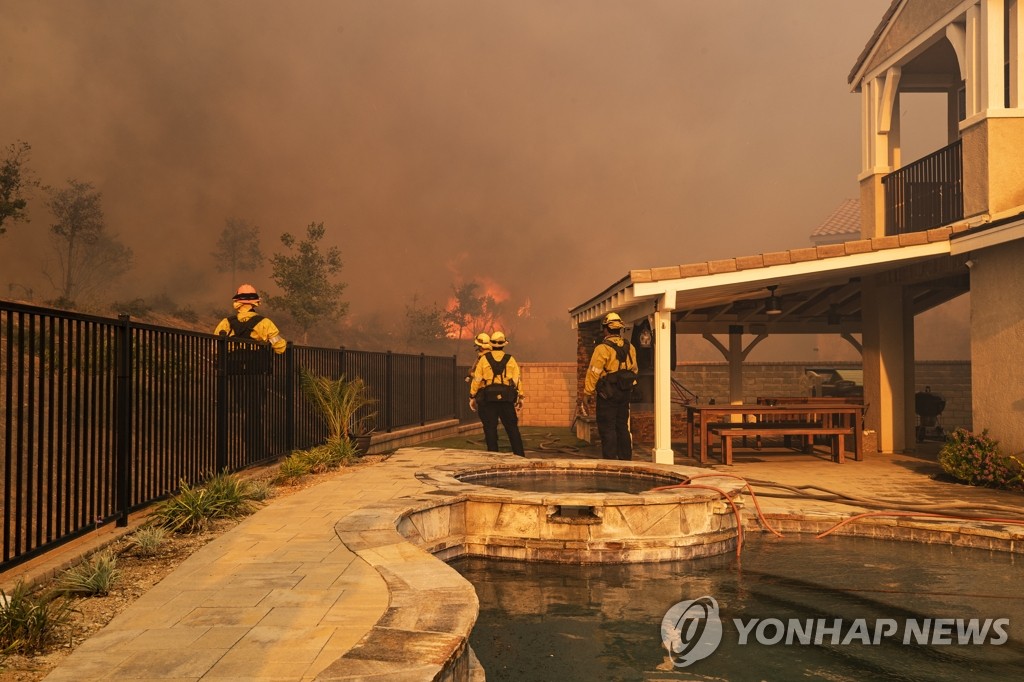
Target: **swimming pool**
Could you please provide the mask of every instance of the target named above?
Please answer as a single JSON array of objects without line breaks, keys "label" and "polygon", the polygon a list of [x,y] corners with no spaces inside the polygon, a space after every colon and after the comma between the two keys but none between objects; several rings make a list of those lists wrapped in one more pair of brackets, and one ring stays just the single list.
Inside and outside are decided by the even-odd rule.
[{"label": "swimming pool", "polygon": [[[574,565],[512,562],[483,559],[458,559],[451,564],[474,585],[480,600],[480,615],[469,641],[485,669],[488,681],[711,680],[1004,680],[1024,675],[1024,591],[1020,590],[1021,557],[1006,553],[848,537],[783,539],[751,537],[739,562],[733,554],[681,562],[620,565]],[[704,596],[714,597],[720,608],[722,641],[710,655],[683,668],[673,666],[661,641],[661,622],[672,605]],[[968,627],[972,619],[980,626],[990,622],[981,644],[958,643],[957,627]],[[809,644],[800,644],[799,629],[809,623],[812,631]],[[777,629],[799,626],[786,645],[786,635]],[[927,624],[932,631],[921,640],[919,631]],[[1000,627],[1006,636],[1003,645],[999,641]],[[866,634],[857,632],[861,620]],[[885,635],[891,622],[896,630]]]}]

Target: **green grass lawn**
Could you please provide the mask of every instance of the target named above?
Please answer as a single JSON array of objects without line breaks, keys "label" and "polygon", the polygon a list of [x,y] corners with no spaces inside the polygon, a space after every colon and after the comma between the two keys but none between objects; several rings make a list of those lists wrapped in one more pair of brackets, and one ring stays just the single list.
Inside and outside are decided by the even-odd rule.
[{"label": "green grass lawn", "polygon": [[[530,455],[541,454],[549,454],[553,457],[568,457],[572,456],[591,457],[601,457],[599,448],[576,438],[574,433],[568,427],[520,427],[525,449]],[[419,446],[448,448],[468,450],[486,450],[483,434],[481,432],[423,442]],[[511,449],[504,430],[499,424],[498,432],[499,438],[499,450],[504,453],[510,453]]]}]

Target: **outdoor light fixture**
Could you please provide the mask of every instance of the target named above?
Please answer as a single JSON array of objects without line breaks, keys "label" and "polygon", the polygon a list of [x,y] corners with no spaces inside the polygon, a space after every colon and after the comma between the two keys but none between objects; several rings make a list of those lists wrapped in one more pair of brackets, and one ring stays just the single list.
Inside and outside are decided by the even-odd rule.
[{"label": "outdoor light fixture", "polygon": [[771,285],[766,288],[770,291],[770,296],[766,300],[765,314],[770,315],[776,315],[781,314],[782,311],[779,298],[775,295],[775,291],[778,285]]}]

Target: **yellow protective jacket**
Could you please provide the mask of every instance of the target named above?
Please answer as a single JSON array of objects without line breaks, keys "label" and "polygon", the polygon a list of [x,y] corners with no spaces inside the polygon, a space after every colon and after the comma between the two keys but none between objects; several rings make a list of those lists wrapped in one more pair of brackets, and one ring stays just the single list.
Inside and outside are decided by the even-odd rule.
[{"label": "yellow protective jacket", "polygon": [[631,344],[626,362],[621,367],[615,350],[605,342],[610,342],[621,348],[625,342],[620,336],[607,336],[594,350],[586,375],[584,389],[584,394],[589,397],[595,394],[598,381],[606,375],[622,369],[636,370],[637,366],[635,348]]},{"label": "yellow protective jacket", "polygon": [[[265,317],[256,324],[251,334],[251,338],[271,344],[275,354],[283,354],[287,345],[286,340],[280,336],[279,330],[269,318]],[[237,319],[241,322],[245,322],[258,313],[252,306],[243,305],[238,308]],[[231,335],[231,330],[229,318],[224,318],[217,326],[214,331],[215,335]]]},{"label": "yellow protective jacket", "polygon": [[[470,397],[474,398],[479,390],[485,386],[496,382],[491,365],[487,360],[486,353],[479,357],[473,369],[473,375],[470,387]],[[524,396],[520,369],[514,357],[510,356],[503,375],[497,378],[497,383],[513,385],[517,388],[519,399],[523,400]],[[498,349],[490,352],[496,362],[500,362],[506,354]]]}]

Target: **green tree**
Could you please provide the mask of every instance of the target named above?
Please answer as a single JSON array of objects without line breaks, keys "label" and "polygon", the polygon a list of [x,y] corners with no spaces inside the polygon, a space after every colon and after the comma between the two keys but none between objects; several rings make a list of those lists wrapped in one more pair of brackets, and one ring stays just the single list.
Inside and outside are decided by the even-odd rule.
[{"label": "green tree", "polygon": [[114,236],[106,232],[101,204],[101,194],[88,183],[70,179],[66,188],[49,190],[48,207],[56,220],[51,227],[51,238],[57,264],[58,273],[45,273],[59,293],[61,302],[66,304],[89,296],[99,288],[127,272],[131,267],[132,251]]},{"label": "green tree", "polygon": [[414,294],[410,303],[406,305],[405,314],[406,341],[410,348],[422,352],[437,350],[440,344],[448,340],[448,326],[445,322],[445,311],[435,303],[429,307],[421,305],[418,296]]},{"label": "green tree", "polygon": [[27,196],[32,187],[38,186],[38,182],[34,180],[28,166],[28,162],[31,148],[29,144],[21,141],[10,144],[4,151],[4,155],[0,162],[0,236],[6,232],[5,223],[28,222],[25,212],[28,204]]},{"label": "green tree", "polygon": [[316,324],[341,319],[347,312],[348,304],[340,298],[347,284],[330,280],[343,268],[340,253],[337,247],[331,247],[322,253],[319,244],[325,235],[325,229],[322,223],[309,223],[305,240],[299,241],[289,233],[282,234],[281,239],[289,254],[276,254],[270,259],[273,280],[285,294],[278,296],[266,296],[268,304],[288,312],[303,333],[303,343],[307,342],[309,329]]},{"label": "green tree", "polygon": [[237,284],[237,271],[253,271],[263,263],[264,256],[260,248],[259,228],[248,220],[236,218],[228,218],[216,244],[217,250],[210,254],[215,260],[218,271],[230,273],[232,283]]}]

